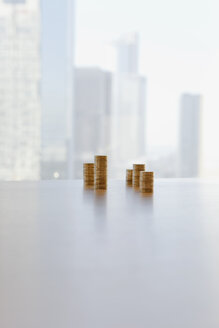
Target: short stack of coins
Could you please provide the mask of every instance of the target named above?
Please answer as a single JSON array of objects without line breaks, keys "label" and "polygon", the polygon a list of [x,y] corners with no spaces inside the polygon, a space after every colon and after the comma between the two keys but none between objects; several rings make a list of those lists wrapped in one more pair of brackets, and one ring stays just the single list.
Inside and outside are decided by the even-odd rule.
[{"label": "short stack of coins", "polygon": [[140,192],[143,193],[153,193],[154,179],[154,172],[147,172],[144,171],[140,172]]},{"label": "short stack of coins", "polygon": [[132,186],[133,180],[133,170],[131,169],[127,169],[126,172],[126,182],[128,186]]},{"label": "short stack of coins", "polygon": [[140,173],[141,171],[145,171],[145,164],[133,164],[133,187],[137,189],[140,187]]},{"label": "short stack of coins", "polygon": [[107,156],[95,156],[95,189],[98,190],[106,190],[107,188]]},{"label": "short stack of coins", "polygon": [[94,187],[94,163],[84,163],[83,166],[83,172],[84,182],[84,186],[88,188],[93,187]]}]

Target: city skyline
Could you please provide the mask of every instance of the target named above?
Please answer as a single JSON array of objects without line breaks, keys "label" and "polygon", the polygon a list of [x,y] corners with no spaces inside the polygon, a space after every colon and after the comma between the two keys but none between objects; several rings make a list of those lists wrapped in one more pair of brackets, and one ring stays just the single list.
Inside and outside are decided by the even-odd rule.
[{"label": "city skyline", "polygon": [[[204,1],[197,16],[192,20],[196,7],[196,0],[191,0],[190,12],[187,11],[189,4],[188,0],[182,5],[180,15],[173,1],[168,0],[169,5],[173,6],[172,15],[167,21],[169,13],[164,6],[160,19],[153,20],[157,6],[137,0],[138,6],[128,2],[122,26],[118,24],[120,14],[124,8],[121,2],[117,3],[112,0],[111,4],[94,0],[92,6],[85,0],[78,1],[76,8],[73,0],[54,0],[52,8],[47,1],[37,0],[0,0],[0,68],[1,72],[0,87],[0,179],[12,180],[35,179],[72,178],[80,169],[78,165],[87,154],[95,151],[107,153],[112,157],[112,164],[121,172],[124,161],[143,158],[146,154],[156,167],[160,176],[171,176],[171,166],[173,177],[177,165],[185,159],[182,155],[180,161],[176,160],[182,146],[182,134],[188,129],[192,141],[194,136],[190,132],[197,127],[198,116],[182,115],[182,107],[178,110],[180,101],[186,96],[190,106],[196,94],[202,98],[202,128],[196,136],[202,142],[196,141],[201,154],[198,158],[198,176],[219,176],[219,155],[217,151],[218,130],[216,125],[219,117],[219,100],[217,96],[217,82],[219,71],[219,43],[203,29],[202,18],[206,18],[206,28],[209,33],[215,23],[219,25],[213,14],[213,23],[204,16],[212,13],[213,3],[209,0],[210,5]],[[83,116],[86,109],[98,117],[90,130],[95,130],[97,137],[90,135],[90,139],[78,128],[92,123]],[[168,158],[173,160],[168,170],[163,170],[159,161],[165,164]],[[74,71],[83,76],[83,82],[76,76],[74,86]],[[93,145],[88,152],[86,144],[90,143],[93,137]],[[145,18],[142,14],[144,8],[148,10]],[[188,26],[184,28],[184,19],[188,19]],[[107,107],[109,118],[104,117]],[[191,159],[195,151],[189,151]],[[90,80],[90,86],[85,83],[86,79]],[[80,110],[74,109],[75,102]],[[115,18],[114,25],[109,18]],[[98,138],[98,130],[103,131]],[[116,7],[118,16],[114,17]],[[175,30],[170,30],[174,23]]]},{"label": "city skyline", "polygon": [[113,50],[113,42],[121,35],[128,31],[138,31],[141,38],[139,70],[140,74],[147,76],[148,86],[147,106],[148,110],[147,119],[148,123],[147,140],[149,148],[156,149],[162,148],[176,149],[178,144],[178,105],[182,94],[187,92],[202,94],[203,98],[203,145],[201,171],[202,176],[219,176],[219,156],[217,150],[217,141],[219,134],[216,123],[219,118],[218,80],[219,72],[219,41],[217,35],[219,28],[219,22],[216,14],[219,8],[219,4],[212,0],[199,2],[195,0],[187,0],[181,3],[171,0],[164,2],[160,0],[153,2],[148,2],[141,0],[134,2],[127,2],[125,7],[123,2],[113,0],[109,2],[102,0],[95,0],[91,3],[87,0],[81,0],[77,6],[76,66],[98,66],[104,69],[115,70],[115,54]]}]

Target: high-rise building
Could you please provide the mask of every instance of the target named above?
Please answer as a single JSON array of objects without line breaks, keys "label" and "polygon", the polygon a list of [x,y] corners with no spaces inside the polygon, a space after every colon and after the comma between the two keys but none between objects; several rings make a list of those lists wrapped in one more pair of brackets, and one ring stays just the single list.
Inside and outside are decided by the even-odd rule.
[{"label": "high-rise building", "polygon": [[117,70],[114,75],[113,82],[112,131],[112,151],[113,161],[119,176],[121,176],[120,172],[123,172],[125,167],[129,161],[137,160],[140,158],[144,157],[146,149],[145,145],[146,123],[146,78],[138,73],[138,34],[131,34],[120,39],[116,45],[117,55]]},{"label": "high-rise building", "polygon": [[108,153],[110,145],[111,110],[112,88],[112,75],[110,72],[97,68],[84,67],[75,69],[75,102],[74,109],[75,107],[74,122],[74,156],[75,160],[74,169],[74,177],[80,178],[82,173],[82,162],[94,160],[93,159],[94,154]]},{"label": "high-rise building", "polygon": [[137,33],[131,33],[123,36],[115,43],[117,52],[117,69],[116,67],[117,73],[139,74],[138,73],[138,68],[139,46],[139,37]]},{"label": "high-rise building", "polygon": [[42,38],[41,42],[42,56],[42,80],[41,84],[42,96],[42,149],[41,178],[46,179],[59,178],[64,179],[72,177],[73,167],[73,147],[72,143],[73,107],[73,58],[74,28],[74,0],[59,0],[47,1],[41,0],[42,18]]},{"label": "high-rise building", "polygon": [[196,177],[199,175],[200,155],[200,140],[201,118],[201,95],[183,94],[181,98],[180,111],[180,116],[179,143],[179,148],[178,177]]},{"label": "high-rise building", "polygon": [[37,0],[0,0],[0,179],[17,180],[47,178],[70,178],[73,170],[72,145],[72,119],[73,103],[72,99],[73,81],[73,43],[74,39],[73,30],[74,19],[73,0],[55,0],[51,1]]},{"label": "high-rise building", "polygon": [[41,66],[40,49],[40,0],[0,0],[0,180],[15,180],[38,179],[40,176],[41,114],[40,93]]},{"label": "high-rise building", "polygon": [[145,107],[146,79],[141,76],[130,74],[115,74],[113,81],[113,127],[112,125],[113,133],[113,152],[116,153],[116,158],[125,161],[128,159],[140,157],[145,154]]}]

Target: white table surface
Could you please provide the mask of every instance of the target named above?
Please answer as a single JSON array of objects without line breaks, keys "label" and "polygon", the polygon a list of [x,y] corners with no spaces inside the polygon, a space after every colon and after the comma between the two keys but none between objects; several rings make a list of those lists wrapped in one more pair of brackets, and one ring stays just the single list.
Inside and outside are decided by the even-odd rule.
[{"label": "white table surface", "polygon": [[142,197],[131,189],[126,187],[124,181],[109,181],[109,187],[106,195],[97,195],[91,190],[83,190],[82,181],[23,182],[19,183],[10,182],[0,183],[0,328],[7,328],[182,328],[219,328],[219,184],[195,180],[157,180],[153,197]]}]

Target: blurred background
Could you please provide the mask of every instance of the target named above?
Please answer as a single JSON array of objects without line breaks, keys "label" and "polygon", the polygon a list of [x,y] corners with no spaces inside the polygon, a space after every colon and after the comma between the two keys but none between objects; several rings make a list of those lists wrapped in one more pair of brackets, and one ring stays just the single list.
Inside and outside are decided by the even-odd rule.
[{"label": "blurred background", "polygon": [[219,81],[219,23],[218,16],[219,4],[217,0],[152,0],[0,0],[0,180],[72,179],[82,177],[82,162],[93,161],[94,154],[107,154],[109,158],[109,172],[111,178],[123,178],[125,170],[134,163],[146,162],[148,170],[154,170],[157,177],[219,177],[219,154],[218,150],[219,130],[219,99],[218,95]]}]

